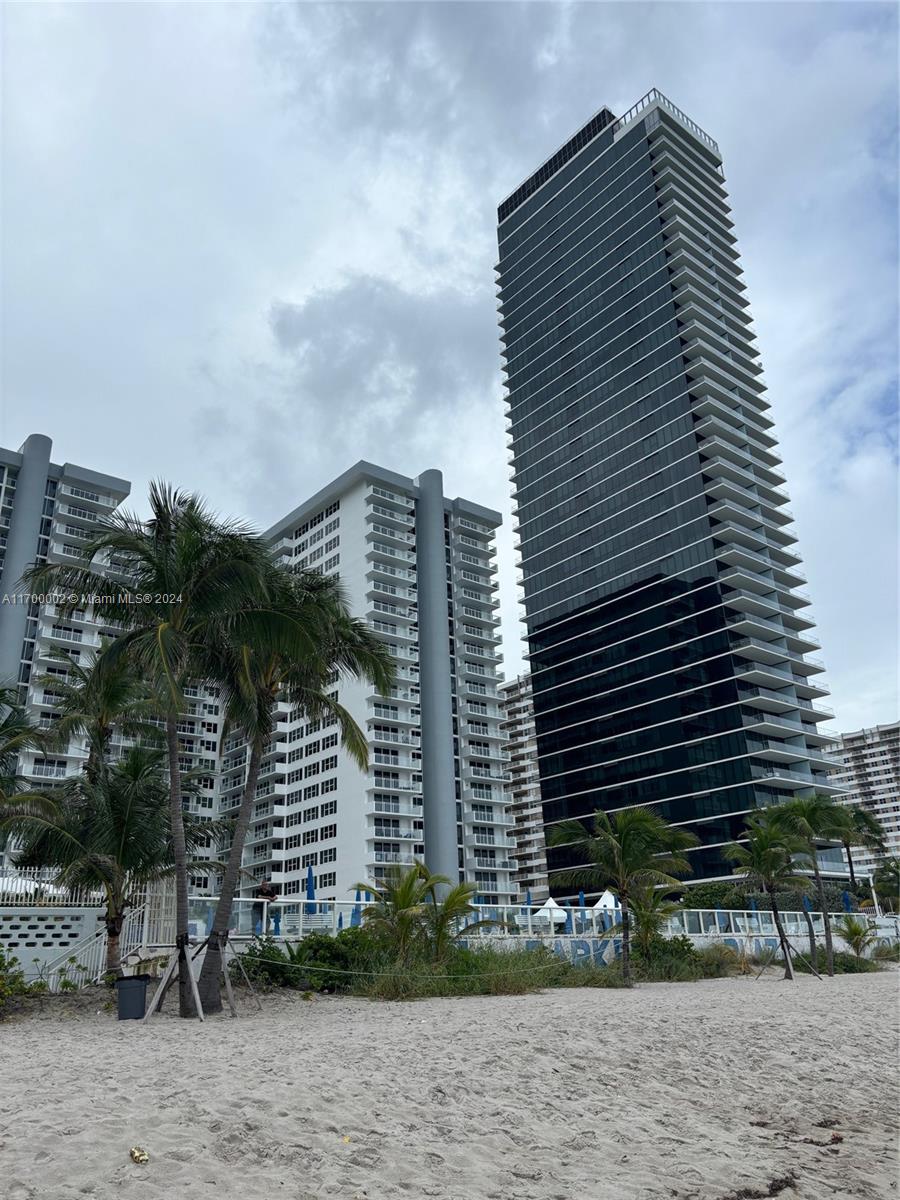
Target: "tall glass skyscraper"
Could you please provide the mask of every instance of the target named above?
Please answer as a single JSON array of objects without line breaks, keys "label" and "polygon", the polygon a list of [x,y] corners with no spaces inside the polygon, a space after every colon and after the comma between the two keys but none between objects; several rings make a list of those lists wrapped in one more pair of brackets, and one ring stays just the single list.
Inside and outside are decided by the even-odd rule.
[{"label": "tall glass skyscraper", "polygon": [[[777,448],[759,363],[717,144],[666,98],[654,90],[620,118],[604,108],[500,205],[498,212],[500,315],[545,824],[641,804],[698,834],[702,844],[692,854],[695,879],[731,876],[721,848],[741,834],[745,813],[814,788],[831,792],[818,721],[828,718],[814,638]],[[572,862],[570,851],[554,849],[547,858],[551,871]]]}]

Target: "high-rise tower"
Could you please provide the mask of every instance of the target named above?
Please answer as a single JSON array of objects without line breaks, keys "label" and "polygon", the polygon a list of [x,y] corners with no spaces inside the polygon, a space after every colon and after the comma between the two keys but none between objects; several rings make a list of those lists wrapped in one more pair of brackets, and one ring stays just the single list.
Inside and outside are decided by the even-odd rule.
[{"label": "high-rise tower", "polygon": [[[433,872],[473,881],[484,902],[504,904],[514,900],[505,783],[508,778],[498,696],[500,658],[493,541],[501,515],[467,500],[444,498],[441,473],[431,469],[412,479],[361,461],[276,523],[267,534],[282,563],[339,576],[352,611],[383,639],[396,663],[396,685],[388,696],[363,681],[334,676],[334,694],[367,733],[371,767],[364,773],[340,745],[337,725],[313,724],[285,706],[260,774],[245,860],[252,874],[270,877],[283,896],[302,895],[310,867],[319,897],[348,901],[358,880],[384,878],[392,864],[409,865],[422,858]],[[224,747],[221,811],[226,816],[238,805],[246,773],[246,744],[238,732]]]},{"label": "high-rise tower", "polygon": [[[731,875],[721,847],[741,835],[744,813],[811,789],[832,791],[816,722],[826,718],[816,650],[777,446],[753,334],[717,144],[666,98],[654,90],[620,118],[605,107],[500,205],[498,213],[500,310],[544,817],[546,823],[642,804],[699,835],[702,845],[692,853],[694,879]],[[573,859],[557,848],[548,855],[550,873]]]}]

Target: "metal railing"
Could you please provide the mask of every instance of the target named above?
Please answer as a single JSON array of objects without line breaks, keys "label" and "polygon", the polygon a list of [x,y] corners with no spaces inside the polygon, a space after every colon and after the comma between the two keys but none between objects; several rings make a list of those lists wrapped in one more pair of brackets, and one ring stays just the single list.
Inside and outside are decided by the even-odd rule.
[{"label": "metal railing", "polygon": [[700,140],[708,146],[718,155],[719,147],[715,140],[693,121],[679,108],[657,89],[653,88],[624,114],[611,125],[614,136],[644,110],[654,104],[658,104],[672,114]]}]

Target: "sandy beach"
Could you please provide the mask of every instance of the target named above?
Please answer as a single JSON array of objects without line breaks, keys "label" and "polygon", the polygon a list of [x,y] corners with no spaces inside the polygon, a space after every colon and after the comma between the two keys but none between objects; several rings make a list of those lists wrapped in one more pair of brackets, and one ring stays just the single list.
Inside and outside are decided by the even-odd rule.
[{"label": "sandy beach", "polygon": [[[93,1010],[15,1019],[0,1026],[0,1192],[5,1200],[139,1200],[222,1200],[429,1197],[439,1200],[712,1200],[867,1198],[897,1197],[897,972],[821,982],[736,979],[613,990],[554,991],[537,995],[389,1004],[282,994],[265,998],[265,1011],[199,1024],[164,1015],[148,1027]],[[128,1156],[134,1144],[146,1148],[150,1162],[136,1166]]]}]

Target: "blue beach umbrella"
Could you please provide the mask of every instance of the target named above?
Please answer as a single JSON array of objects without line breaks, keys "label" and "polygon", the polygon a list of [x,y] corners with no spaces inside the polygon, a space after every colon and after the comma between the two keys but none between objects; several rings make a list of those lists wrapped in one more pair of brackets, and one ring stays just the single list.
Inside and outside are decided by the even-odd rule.
[{"label": "blue beach umbrella", "polygon": [[338,930],[343,930],[343,912],[340,912],[338,916],[337,926]]},{"label": "blue beach umbrella", "polygon": [[527,889],[526,892],[525,902],[527,907],[530,909],[532,906],[532,895],[530,889]]},{"label": "blue beach umbrella", "polygon": [[803,894],[801,898],[804,910],[808,913],[812,912],[811,905],[809,899],[807,895]]},{"label": "blue beach umbrella", "polygon": [[[315,897],[314,877],[311,864],[307,869],[306,890],[306,896],[308,901],[313,901]],[[316,904],[307,903],[306,908],[307,915],[314,915],[316,911]]]},{"label": "blue beach umbrella", "polygon": [[848,891],[844,890],[842,894],[842,899],[844,908],[847,913],[853,913],[852,903]]},{"label": "blue beach umbrella", "polygon": [[566,910],[564,932],[566,934],[571,934],[574,932],[573,921],[573,914],[571,901],[568,901]]},{"label": "blue beach umbrella", "polygon": [[581,920],[581,927],[584,928],[586,920],[586,899],[584,891],[580,889],[579,894],[579,904]]},{"label": "blue beach umbrella", "polygon": [[357,889],[355,893],[355,903],[350,915],[350,923],[351,927],[358,927],[361,923],[361,913],[360,902],[361,898],[359,889]]}]

